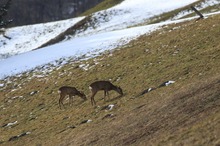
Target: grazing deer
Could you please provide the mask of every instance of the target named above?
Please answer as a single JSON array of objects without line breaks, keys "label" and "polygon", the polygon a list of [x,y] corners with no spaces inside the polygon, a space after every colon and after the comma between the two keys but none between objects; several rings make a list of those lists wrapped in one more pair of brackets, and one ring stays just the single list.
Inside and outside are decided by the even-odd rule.
[{"label": "grazing deer", "polygon": [[62,104],[64,108],[63,101],[64,99],[68,94],[69,98],[69,105],[72,101],[73,103],[73,98],[76,94],[77,95],[83,99],[86,100],[86,95],[83,93],[79,91],[74,87],[66,86],[62,86],[64,87],[60,87],[58,91],[58,93],[60,94],[59,105],[61,110],[61,106]]},{"label": "grazing deer", "polygon": [[92,105],[96,105],[96,103],[94,99],[94,97],[98,91],[103,90],[104,90],[104,99],[105,101],[105,96],[107,95],[109,99],[109,93],[107,92],[113,90],[117,92],[121,95],[123,95],[123,92],[121,88],[114,85],[108,81],[95,81],[97,82],[92,82],[94,83],[90,84],[89,89],[90,89],[92,93],[91,98],[91,103]]}]

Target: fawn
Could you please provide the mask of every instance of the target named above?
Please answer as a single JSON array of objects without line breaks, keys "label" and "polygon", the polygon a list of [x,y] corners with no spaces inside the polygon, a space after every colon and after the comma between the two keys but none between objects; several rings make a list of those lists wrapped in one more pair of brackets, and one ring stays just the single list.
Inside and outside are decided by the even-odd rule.
[{"label": "fawn", "polygon": [[79,91],[74,87],[67,86],[63,86],[59,88],[58,92],[60,95],[59,104],[60,110],[61,108],[61,104],[64,108],[63,101],[64,99],[68,94],[69,98],[69,105],[72,101],[73,103],[73,98],[76,94],[77,95],[83,99],[85,100],[87,99],[85,94],[84,93]]}]

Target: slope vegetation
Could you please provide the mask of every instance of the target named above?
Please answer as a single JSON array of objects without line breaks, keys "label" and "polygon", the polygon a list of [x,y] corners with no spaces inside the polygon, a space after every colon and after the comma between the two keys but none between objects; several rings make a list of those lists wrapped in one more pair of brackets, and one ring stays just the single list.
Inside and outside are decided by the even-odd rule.
[{"label": "slope vegetation", "polygon": [[[202,20],[197,21],[193,20],[177,24],[166,26],[159,30],[148,35],[144,35],[124,46],[113,51],[108,51],[98,57],[80,62],[74,61],[70,62],[62,67],[56,69],[45,77],[42,77],[35,73],[25,73],[18,77],[11,77],[9,82],[1,89],[0,96],[0,116],[1,114],[0,127],[1,133],[0,137],[1,145],[117,145],[208,145],[219,145],[220,121],[220,76],[219,72],[220,68],[220,57],[219,30],[220,15],[215,15]],[[124,91],[125,95],[119,98],[117,93],[112,91],[110,94],[110,100],[104,102],[102,92],[98,93],[95,98],[99,107],[91,107],[90,99],[84,102],[79,98],[75,97],[73,106],[68,105],[68,100],[65,101],[65,109],[59,109],[58,102],[59,96],[57,91],[60,86],[66,85],[75,86],[80,90],[84,91],[88,98],[91,94],[88,88],[89,84],[97,80],[109,80],[116,85],[121,86]],[[169,80],[175,81],[173,84],[159,88],[158,86]],[[155,88],[155,89],[141,96],[135,96],[149,88]],[[112,110],[105,108],[110,104],[114,105]],[[88,120],[91,122],[83,122]]]}]

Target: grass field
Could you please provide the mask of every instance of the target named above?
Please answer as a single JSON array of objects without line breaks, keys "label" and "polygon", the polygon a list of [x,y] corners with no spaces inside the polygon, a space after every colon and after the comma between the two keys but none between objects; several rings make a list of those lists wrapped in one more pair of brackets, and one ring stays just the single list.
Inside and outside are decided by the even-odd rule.
[{"label": "grass field", "polygon": [[[167,26],[148,35],[142,36],[126,45],[113,51],[106,52],[98,57],[80,62],[72,61],[68,64],[56,70],[44,77],[32,77],[34,73],[24,74],[19,77],[11,77],[11,82],[1,89],[0,96],[0,113],[1,117],[0,122],[1,129],[0,141],[1,145],[33,145],[37,146],[50,145],[161,145],[220,145],[220,76],[219,72],[220,68],[220,31],[219,27],[220,19],[220,15],[215,15],[203,20],[195,21],[195,20]],[[121,87],[126,95],[119,98],[115,91],[110,92],[110,100],[106,102],[102,99],[104,93],[100,92],[94,97],[99,107],[92,107],[89,98],[91,94],[88,87],[90,83],[98,80],[111,80],[112,83]],[[57,92],[57,88],[64,85],[74,86],[79,90],[84,91],[88,98],[84,103],[79,97],[75,97],[73,106],[68,106],[68,100],[65,101],[65,109],[59,109],[58,102],[59,96]],[[135,96],[147,88],[156,88],[155,90],[138,97]],[[157,88],[160,84],[172,79],[175,83],[165,87]],[[30,132],[29,134],[14,140],[8,141],[12,137],[26,132]],[[115,105],[111,111],[107,110],[103,108],[111,103]],[[18,122],[14,125],[6,127],[2,127],[3,125],[14,121]],[[88,65],[89,70],[85,70],[80,67],[83,64]],[[89,123],[82,124],[80,123],[85,120],[93,120]]]}]

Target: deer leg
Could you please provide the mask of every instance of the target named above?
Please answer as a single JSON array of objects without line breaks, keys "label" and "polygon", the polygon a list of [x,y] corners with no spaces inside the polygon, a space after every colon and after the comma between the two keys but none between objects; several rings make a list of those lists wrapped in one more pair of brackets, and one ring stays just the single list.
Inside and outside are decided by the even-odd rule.
[{"label": "deer leg", "polygon": [[106,101],[105,96],[106,98],[107,91],[104,90],[104,101]]},{"label": "deer leg", "polygon": [[93,92],[91,98],[91,102],[92,106],[95,105],[96,105],[96,103],[94,99],[94,95],[95,96],[97,92]]},{"label": "deer leg", "polygon": [[75,97],[71,95],[70,97],[69,95],[70,106],[72,106],[73,102],[73,97]]},{"label": "deer leg", "polygon": [[71,97],[72,101],[72,106],[73,104],[74,100],[73,102],[74,96]]},{"label": "deer leg", "polygon": [[109,92],[107,91],[106,91],[108,98],[108,100],[110,100],[109,96]]},{"label": "deer leg", "polygon": [[96,105],[94,98],[94,96],[91,96],[91,102],[92,106],[95,105]]},{"label": "deer leg", "polygon": [[60,109],[61,109],[61,105],[65,108],[62,101],[63,101],[63,100],[65,96],[60,95],[59,104]]},{"label": "deer leg", "polygon": [[69,107],[71,104],[71,97],[72,96],[68,95],[69,101]]}]

